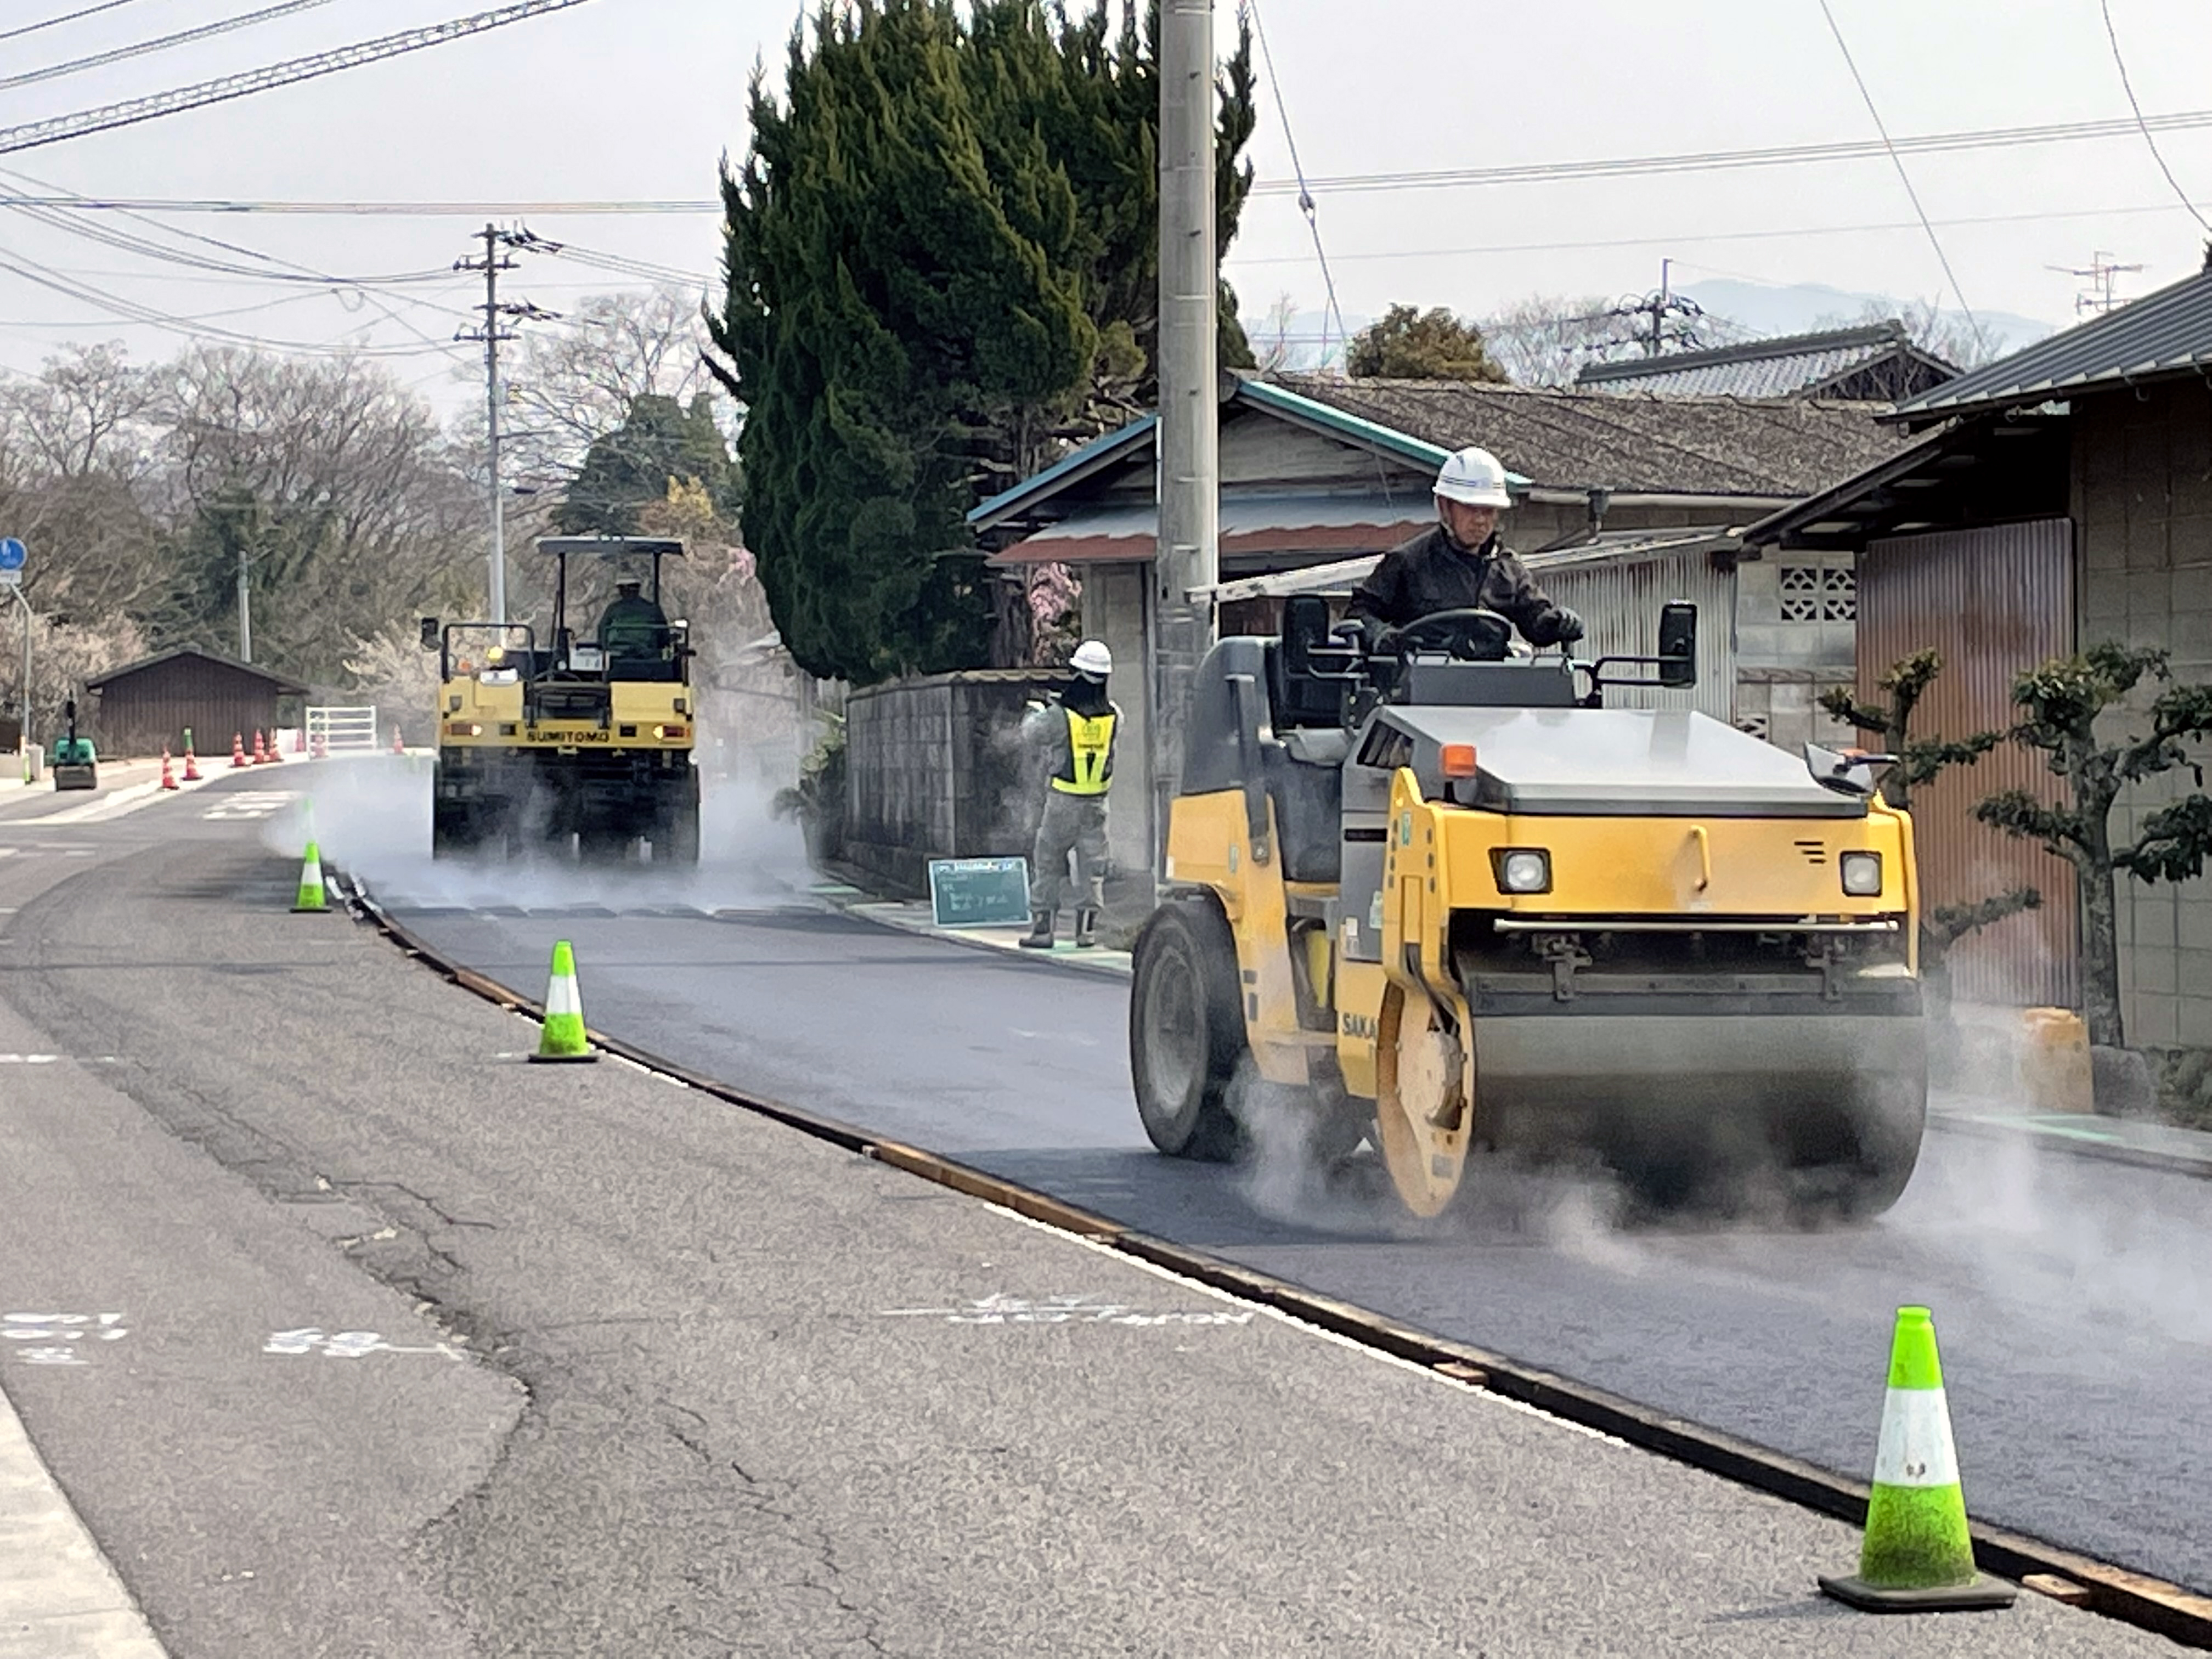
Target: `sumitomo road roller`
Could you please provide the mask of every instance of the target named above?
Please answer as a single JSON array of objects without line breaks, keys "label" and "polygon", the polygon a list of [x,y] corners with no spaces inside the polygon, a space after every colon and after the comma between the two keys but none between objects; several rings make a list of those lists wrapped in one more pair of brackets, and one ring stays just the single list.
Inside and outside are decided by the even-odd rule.
[{"label": "sumitomo road roller", "polygon": [[1138,1109],[1152,1143],[1170,1156],[1227,1158],[1243,1138],[1239,1119],[1263,1096],[1310,1115],[1310,1144],[1340,1157],[1371,1142],[1407,1209],[1433,1216],[1454,1200],[1477,1151],[1596,1156],[1656,1203],[1705,1202],[1765,1176],[1795,1205],[1862,1217],[1888,1208],[1910,1179],[1923,1132],[1926,1075],[1911,824],[1878,797],[1882,757],[1808,748],[1802,760],[1698,712],[1606,707],[1609,689],[1695,684],[1696,608],[1666,605],[1655,656],[1574,662],[1563,654],[1515,655],[1506,620],[1479,610],[1439,613],[1372,641],[1330,626],[1325,600],[1288,600],[1279,638],[1224,638],[1200,665],[1167,843],[1168,892],[1136,944],[1129,1030]]}]

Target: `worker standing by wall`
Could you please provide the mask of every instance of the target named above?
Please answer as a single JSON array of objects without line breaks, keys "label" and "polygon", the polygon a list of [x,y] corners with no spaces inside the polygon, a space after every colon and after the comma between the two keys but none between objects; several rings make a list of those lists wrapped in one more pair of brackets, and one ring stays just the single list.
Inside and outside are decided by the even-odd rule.
[{"label": "worker standing by wall", "polygon": [[1030,901],[1032,931],[1019,942],[1028,949],[1052,949],[1070,853],[1075,855],[1079,887],[1073,943],[1079,948],[1095,945],[1108,855],[1107,804],[1120,712],[1106,696],[1112,665],[1110,652],[1101,641],[1085,640],[1072,657],[1073,678],[1056,701],[1032,705],[1023,724],[1023,737],[1049,764],[1045,800],[1033,851]]}]

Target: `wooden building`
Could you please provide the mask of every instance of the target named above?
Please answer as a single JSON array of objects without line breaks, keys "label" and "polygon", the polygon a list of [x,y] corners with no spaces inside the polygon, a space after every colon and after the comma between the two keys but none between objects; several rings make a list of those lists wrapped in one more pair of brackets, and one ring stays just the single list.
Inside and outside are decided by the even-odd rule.
[{"label": "wooden building", "polygon": [[280,726],[301,724],[297,709],[307,689],[285,677],[192,647],[179,647],[88,679],[86,687],[94,698],[92,729],[102,757],[152,756],[164,749],[181,754],[188,729],[200,755],[228,752],[234,735],[241,735],[250,749],[255,731],[273,733]]},{"label": "wooden building", "polygon": [[[1945,673],[1918,723],[1920,735],[1957,737],[2009,726],[2014,678],[2047,659],[2108,640],[2168,649],[2178,681],[2212,682],[2212,268],[1899,404],[1886,419],[1923,433],[1913,447],[1747,530],[1751,544],[1857,556],[1862,690],[1892,660],[1928,646],[1945,653]],[[1954,770],[1915,799],[1929,902],[1968,902],[2018,884],[2036,884],[2047,900],[2042,912],[2012,919],[1960,947],[1954,965],[1959,994],[1996,1002],[2065,1003],[2076,997],[2078,907],[2068,865],[1972,820],[1972,804],[2002,787],[2025,787],[2054,799],[2058,786],[2035,757],[2007,745],[1972,769]],[[2124,1016],[2131,1044],[2212,1044],[2212,880],[2146,884],[2122,876],[2117,892]],[[2129,789],[2114,811],[2116,835],[2132,836],[2144,815],[2195,781],[2185,769]]]}]

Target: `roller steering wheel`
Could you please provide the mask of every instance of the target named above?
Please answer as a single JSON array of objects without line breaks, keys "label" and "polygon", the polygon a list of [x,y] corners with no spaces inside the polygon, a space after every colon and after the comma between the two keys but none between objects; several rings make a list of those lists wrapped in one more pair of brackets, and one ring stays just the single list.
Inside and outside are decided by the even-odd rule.
[{"label": "roller steering wheel", "polygon": [[1443,653],[1456,661],[1495,662],[1507,659],[1512,641],[1512,626],[1507,619],[1486,609],[1469,607],[1433,612],[1389,633],[1381,643],[1383,649],[1394,652],[1402,659],[1416,651]]}]

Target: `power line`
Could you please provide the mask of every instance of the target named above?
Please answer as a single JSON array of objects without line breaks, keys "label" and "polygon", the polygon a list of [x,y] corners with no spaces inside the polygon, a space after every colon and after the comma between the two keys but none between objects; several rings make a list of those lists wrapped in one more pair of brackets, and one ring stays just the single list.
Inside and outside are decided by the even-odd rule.
[{"label": "power line", "polygon": [[0,33],[0,42],[35,33],[135,3],[135,0],[102,0],[102,3],[94,4],[78,10],[4,32]]},{"label": "power line", "polygon": [[2110,0],[2100,0],[2100,7],[2115,65],[2132,112],[2136,124],[2162,174],[2176,195],[2203,228],[2212,233],[2212,225],[2191,202],[2166,161],[2144,117],[2132,87],[2111,13]]},{"label": "power line", "polygon": [[[1306,182],[1317,193],[1472,186],[1731,169],[1743,167],[1880,158],[1898,154],[1937,153],[2137,137],[2137,125],[2124,118],[1931,134],[1881,141],[1866,140],[1461,169],[1419,170],[1317,178]],[[2212,128],[2212,109],[2144,118],[2145,125],[2158,131]],[[1261,180],[1254,186],[1254,195],[1291,195],[1298,188],[1295,180]]]},{"label": "power line", "polygon": [[1987,349],[1984,333],[1970,307],[1935,228],[1922,204],[1897,147],[1891,137],[1831,9],[1829,0],[1819,0],[1822,13],[1913,207],[1950,284],[1978,348]]},{"label": "power line", "polygon": [[330,0],[286,0],[282,3],[167,35],[141,41],[101,52],[0,79],[0,90],[56,78],[222,34],[266,21],[330,3]]},{"label": "power line", "polygon": [[[1315,201],[1307,185],[1289,118],[1257,0],[1245,0],[1245,14],[1250,17],[1283,128],[1286,146],[1298,188],[1297,205],[1308,225],[1326,294],[1326,318],[1332,318],[1348,349],[1349,341],[1319,226]],[[1328,356],[1328,334],[1324,328],[1321,354],[1325,362]]]},{"label": "power line", "polygon": [[299,58],[149,96],[0,130],[0,154],[34,148],[241,97],[435,46],[580,3],[586,0],[520,0],[519,3]]}]

